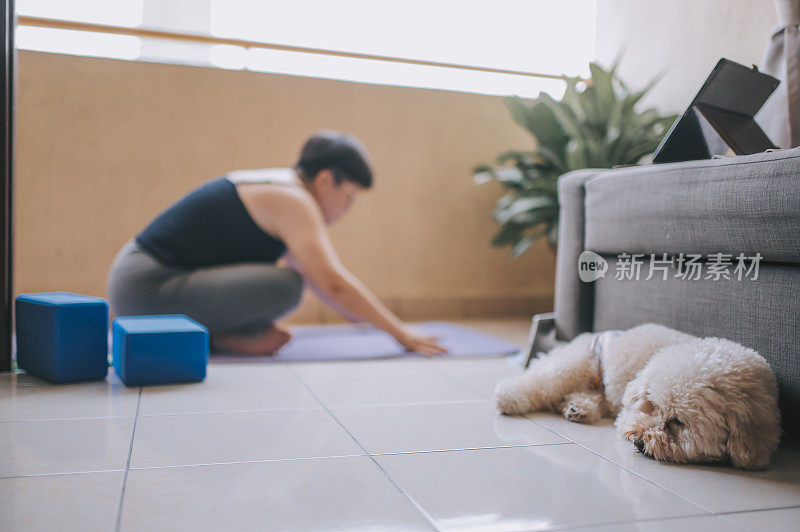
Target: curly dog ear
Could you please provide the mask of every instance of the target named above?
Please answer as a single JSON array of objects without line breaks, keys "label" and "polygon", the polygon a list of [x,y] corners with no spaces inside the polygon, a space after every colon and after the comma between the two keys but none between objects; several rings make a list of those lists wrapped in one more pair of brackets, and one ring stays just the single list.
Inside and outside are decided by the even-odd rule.
[{"label": "curly dog ear", "polygon": [[725,419],[728,427],[727,450],[732,465],[737,468],[751,470],[766,469],[769,465],[771,455],[777,446],[780,435],[779,421],[774,413],[750,409],[737,409],[735,404],[725,412]]}]

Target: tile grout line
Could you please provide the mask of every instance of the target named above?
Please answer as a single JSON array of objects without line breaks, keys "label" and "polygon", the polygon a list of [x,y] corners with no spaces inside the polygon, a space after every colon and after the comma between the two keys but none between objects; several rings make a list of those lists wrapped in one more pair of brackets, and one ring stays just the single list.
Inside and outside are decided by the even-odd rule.
[{"label": "tile grout line", "polygon": [[264,413],[269,412],[286,412],[319,411],[324,409],[320,407],[295,407],[291,408],[277,408],[255,409],[241,410],[243,409],[233,410],[198,411],[176,412],[169,412],[146,414],[140,414],[139,417],[158,417],[181,416],[217,415],[236,414]]},{"label": "tile grout line", "polygon": [[[479,390],[461,382],[454,376],[444,371],[439,367],[432,368],[434,372],[438,374],[453,383],[458,385],[464,389],[480,397],[482,402],[494,403],[494,394],[488,397],[484,397],[482,393]],[[502,380],[513,375],[514,374],[509,374],[500,378],[495,386]],[[531,421],[533,421],[524,416],[520,416]],[[556,435],[561,436],[560,434],[550,431],[555,433]],[[520,376],[522,373],[518,373]]]},{"label": "tile grout line", "polygon": [[[486,402],[494,404],[494,397],[484,398],[478,391],[478,390],[460,382],[454,377],[446,372],[442,371],[441,368],[433,368],[433,371],[439,374],[448,380],[471,392],[481,396],[481,402]],[[516,416],[508,416],[511,417],[520,417],[532,423],[538,427],[548,431],[557,436],[566,440],[566,442],[578,445],[582,447],[580,443],[546,426],[540,424],[525,415],[520,415]]]},{"label": "tile grout line", "polygon": [[584,443],[590,443],[588,442],[580,442],[559,433],[553,429],[540,424],[534,420],[522,415],[527,419],[538,426],[547,430],[565,439],[583,449],[616,466],[638,477],[663,490],[671,494],[712,515],[717,515],[717,514],[687,498],[659,484],[654,481],[643,476],[611,460],[587,447]]},{"label": "tile grout line", "polygon": [[331,407],[336,410],[355,410],[360,409],[413,407],[417,406],[438,405],[485,405],[489,401],[477,399],[475,400],[442,401],[432,402],[413,402],[391,403],[354,404],[338,406]]},{"label": "tile grout line", "polygon": [[128,475],[130,468],[132,453],[134,442],[136,426],[138,420],[142,394],[142,387],[139,387],[136,410],[133,425],[130,445],[125,468],[123,475],[122,486],[118,505],[118,509],[115,527],[115,531],[119,532],[121,524],[121,520],[125,493]]},{"label": "tile grout line", "polygon": [[221,462],[206,462],[185,464],[165,465],[144,466],[131,468],[131,471],[143,471],[163,469],[192,468],[222,466],[244,464],[261,464],[277,462],[309,461],[312,460],[325,460],[342,458],[363,457],[363,453],[357,454],[350,454],[323,456],[295,457],[289,458],[282,458],[255,460],[244,460]]},{"label": "tile grout line", "polygon": [[400,494],[405,497],[434,530],[439,531],[440,529],[436,525],[432,517],[407,493],[396,483],[389,474],[366,449],[358,440],[344,425],[311,389],[299,374],[291,368],[295,376],[306,389],[350,437],[356,444],[384,475]]},{"label": "tile grout line", "polygon": [[[480,451],[510,449],[534,447],[544,447],[568,445],[576,445],[570,442],[555,442],[557,443],[505,445],[486,447],[471,447],[447,449],[439,449],[415,451],[405,451],[368,453],[362,446],[358,445],[364,452],[357,454],[350,454],[319,456],[309,456],[252,460],[241,460],[218,462],[204,462],[185,464],[143,466],[130,468],[131,471],[138,471],[173,468],[188,468],[227,465],[246,464],[316,460],[322,460],[369,456],[387,456],[470,451]],[[0,480],[7,478],[18,478],[53,475],[62,475],[120,471],[124,470],[103,470],[86,472],[25,475],[17,477],[0,477]],[[350,432],[345,429],[351,437],[355,439]]]},{"label": "tile grout line", "polygon": [[743,514],[748,513],[763,512],[777,510],[800,509],[800,505],[794,504],[784,506],[763,508],[743,510],[733,510],[724,512],[716,513],[715,515],[723,517],[723,516]]},{"label": "tile grout line", "polygon": [[[439,372],[444,377],[454,383],[471,392],[481,396],[481,400],[475,400],[474,402],[488,403],[494,405],[495,403],[495,399],[494,395],[488,398],[484,398],[478,391],[458,381],[453,377],[444,372],[441,372],[438,368],[433,370]],[[564,439],[569,443],[577,444],[579,443],[565,436],[550,428],[540,424],[524,415],[513,415],[507,417],[518,417],[532,423],[538,427],[548,431],[557,436]]]},{"label": "tile grout line", "polygon": [[[551,432],[586,450],[632,474],[639,477],[660,488],[682,499],[714,516],[722,517],[732,514],[785,509],[800,508],[800,505],[791,505],[783,507],[772,508],[772,507],[743,510],[737,510],[725,512],[714,512],[689,499],[630,469],[621,465],[584,445],[593,442],[578,441],[561,434],[553,429],[544,425],[537,423],[535,420],[522,416],[538,426]],[[693,517],[691,516],[680,516],[683,517]]]},{"label": "tile grout line", "polygon": [[[734,528],[737,530],[747,530],[747,529],[731,520],[726,519],[726,515],[718,514],[714,516],[721,520],[733,529]],[[747,512],[741,512],[744,513],[749,513]]]},{"label": "tile grout line", "polygon": [[668,488],[647,477],[611,460],[580,443],[576,442],[577,445],[607,461],[631,473],[672,494],[707,512],[711,515],[721,517],[732,514],[755,512],[781,509],[800,508],[798,505],[791,505],[783,507],[774,507],[758,508],[743,510],[735,510],[723,512],[715,512]]},{"label": "tile grout line", "polygon": [[125,472],[121,469],[99,469],[101,470],[77,471],[70,471],[50,473],[39,473],[21,474],[5,476],[0,476],[0,480],[17,479],[40,477],[59,476],[76,475],[109,473],[120,472]]},{"label": "tile grout line", "polygon": [[640,474],[600,454],[580,443],[574,442],[580,447],[589,452],[614,465],[638,477],[663,490],[685,501],[711,515],[717,515],[716,513],[684,496],[679,494]]},{"label": "tile grout line", "polygon": [[[575,445],[570,442],[556,442],[558,443],[506,445],[487,447],[468,447],[462,448],[388,452],[372,453],[364,452],[356,454],[344,454],[338,455],[294,457],[251,460],[239,460],[219,462],[204,462],[184,464],[143,466],[130,468],[131,471],[138,471],[173,468],[187,468],[243,464],[257,464],[261,463],[318,460],[371,456],[386,456],[468,451],[480,451],[537,447],[543,447],[567,445]],[[16,477],[0,477],[0,481],[6,478],[20,478],[40,476],[80,474],[84,473],[123,472],[123,470],[103,470],[99,471],[24,475]],[[348,435],[353,436],[348,431]]]},{"label": "tile grout line", "polygon": [[413,450],[414,451],[392,451],[371,453],[370,456],[393,456],[398,455],[421,454],[470,451],[480,451],[506,449],[511,449],[535,447],[546,447],[568,445],[574,445],[572,442],[564,441],[566,442],[514,444],[476,447],[464,447],[445,449]]},{"label": "tile grout line", "polygon": [[433,367],[433,371],[447,380],[459,386],[463,389],[472,393],[479,397],[484,401],[491,402],[492,398],[486,399],[478,390],[460,382],[446,372],[442,371],[441,368]]},{"label": "tile grout line", "polygon": [[30,423],[43,422],[74,421],[116,419],[131,419],[135,416],[97,416],[95,417],[74,417],[27,419],[9,420],[0,420],[0,424],[11,423]]},{"label": "tile grout line", "polygon": [[756,513],[775,511],[796,509],[800,509],[800,506],[796,505],[790,506],[748,510],[743,510],[723,512],[715,514],[718,517],[727,523],[740,529],[740,525],[736,524],[733,520],[726,519],[726,517],[733,517],[738,515],[742,515]]},{"label": "tile grout line", "polygon": [[[522,417],[533,423],[539,427],[544,429],[560,437],[565,439],[569,442],[580,446],[580,442],[574,440],[562,434],[551,428],[541,424],[530,418],[526,414],[522,414],[517,416]],[[530,413],[536,413],[535,411]]]},{"label": "tile grout line", "polygon": [[654,523],[675,520],[677,521],[696,518],[714,518],[719,516],[712,514],[696,514],[692,515],[681,515],[665,517],[659,517],[639,519],[629,520],[621,520],[604,522],[600,522],[578,525],[566,525],[551,529],[553,530],[561,530],[565,531],[574,530],[580,530],[623,525],[630,525]]}]

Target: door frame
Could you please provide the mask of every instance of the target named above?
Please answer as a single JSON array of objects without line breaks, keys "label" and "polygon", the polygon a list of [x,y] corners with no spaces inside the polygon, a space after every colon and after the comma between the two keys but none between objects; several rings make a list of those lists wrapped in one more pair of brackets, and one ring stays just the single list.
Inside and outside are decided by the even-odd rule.
[{"label": "door frame", "polygon": [[2,78],[2,91],[0,91],[0,115],[2,115],[2,125],[0,129],[0,174],[2,174],[2,186],[0,186],[0,204],[2,204],[2,216],[0,216],[0,275],[2,287],[0,317],[0,372],[12,370],[13,254],[13,227],[14,217],[13,213],[14,173],[14,124],[16,76],[16,55],[14,35],[16,20],[14,0],[0,0],[0,11],[1,25],[0,35],[3,45],[3,52],[0,56],[0,78]]}]

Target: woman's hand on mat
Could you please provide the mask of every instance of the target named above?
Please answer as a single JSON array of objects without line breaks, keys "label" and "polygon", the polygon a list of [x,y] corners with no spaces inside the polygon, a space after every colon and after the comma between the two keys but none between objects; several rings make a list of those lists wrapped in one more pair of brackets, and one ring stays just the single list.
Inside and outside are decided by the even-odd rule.
[{"label": "woman's hand on mat", "polygon": [[405,347],[409,351],[416,352],[430,357],[439,354],[444,354],[448,351],[443,347],[436,343],[437,337],[418,334],[412,331],[407,330],[397,339],[399,343]]}]

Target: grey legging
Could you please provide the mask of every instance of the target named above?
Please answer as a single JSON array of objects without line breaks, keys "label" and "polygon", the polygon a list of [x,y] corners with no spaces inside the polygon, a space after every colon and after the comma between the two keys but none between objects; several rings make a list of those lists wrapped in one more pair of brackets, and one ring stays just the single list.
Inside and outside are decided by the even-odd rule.
[{"label": "grey legging", "polygon": [[288,313],[298,305],[303,289],[303,278],[294,270],[265,263],[245,263],[186,269],[170,266],[160,262],[131,239],[123,247],[115,259],[110,270],[107,287],[111,313],[115,316],[166,314],[184,314],[204,325],[212,336],[216,334],[232,334],[251,335],[268,328],[274,321]]}]

